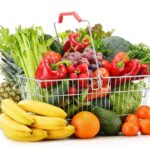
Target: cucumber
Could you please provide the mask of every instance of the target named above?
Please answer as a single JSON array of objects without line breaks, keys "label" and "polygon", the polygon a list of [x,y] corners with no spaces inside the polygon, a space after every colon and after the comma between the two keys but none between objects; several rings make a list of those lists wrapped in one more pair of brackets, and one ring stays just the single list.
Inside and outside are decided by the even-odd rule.
[{"label": "cucumber", "polygon": [[[62,47],[60,43],[58,41],[54,40],[54,41],[50,46],[49,48],[54,51],[62,55],[63,53]],[[47,41],[49,39],[53,38],[51,35],[47,34],[44,35],[44,40]]]}]

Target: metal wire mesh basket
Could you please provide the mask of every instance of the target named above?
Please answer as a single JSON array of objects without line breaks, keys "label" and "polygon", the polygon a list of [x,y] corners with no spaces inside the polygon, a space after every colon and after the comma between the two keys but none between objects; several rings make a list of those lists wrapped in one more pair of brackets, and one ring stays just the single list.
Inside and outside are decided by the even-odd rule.
[{"label": "metal wire mesh basket", "polygon": [[[123,115],[131,113],[134,113],[137,107],[142,104],[146,104],[150,96],[150,76],[148,75],[129,76],[103,77],[100,73],[99,76],[94,78],[81,78],[73,79],[51,80],[40,80],[19,76],[18,79],[18,83],[20,87],[22,94],[23,99],[32,99],[42,101],[58,106],[63,109],[68,113],[68,117],[69,119],[76,113],[80,111],[86,110],[90,110],[94,106],[99,106],[104,108],[115,112],[119,115]],[[69,94],[68,89],[69,91],[69,86],[76,86],[76,94]],[[41,84],[46,84],[48,83],[55,83],[55,86],[49,86],[51,87],[46,86],[45,88],[41,88]],[[75,12],[74,16],[79,22],[86,21],[82,20]],[[92,40],[92,35],[90,25],[87,20],[90,35]],[[95,55],[96,64],[98,69],[98,63]],[[94,44],[92,44],[93,50],[95,52]],[[63,16],[60,15],[60,22]],[[107,81],[107,85],[102,81]],[[56,34],[57,32],[55,23],[55,25]]]},{"label": "metal wire mesh basket", "polygon": [[[119,115],[125,115],[130,113],[134,113],[136,109],[139,105],[146,104],[147,104],[148,100],[150,97],[150,77],[148,76],[134,76],[126,77],[128,76],[125,76],[121,77],[111,77],[107,78],[109,83],[107,86],[103,86],[103,84],[99,84],[99,87],[95,88],[93,87],[96,85],[92,84],[96,81],[97,83],[99,79],[95,78],[73,79],[75,80],[68,79],[48,81],[42,81],[34,79],[23,77],[19,77],[18,82],[24,99],[32,99],[49,103],[58,106],[63,109],[68,113],[68,118],[70,118],[76,113],[80,111],[86,110],[90,110],[93,106],[99,106],[109,110],[111,110],[115,112]],[[77,89],[77,93],[75,94],[69,95],[68,90],[70,85],[75,85]],[[55,82],[55,86],[48,87],[44,89],[41,88],[41,83],[45,83],[43,82]],[[86,89],[82,84],[86,82],[85,81],[90,85]],[[122,79],[127,80],[123,83],[120,83]]]}]

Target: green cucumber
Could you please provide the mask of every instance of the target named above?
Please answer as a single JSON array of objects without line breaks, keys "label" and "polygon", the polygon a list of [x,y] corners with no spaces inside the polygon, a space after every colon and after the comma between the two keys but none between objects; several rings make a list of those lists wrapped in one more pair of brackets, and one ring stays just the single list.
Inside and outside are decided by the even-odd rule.
[{"label": "green cucumber", "polygon": [[[62,55],[63,52],[62,47],[60,43],[58,41],[54,40],[52,44],[51,44],[49,48],[54,51]],[[44,40],[47,41],[49,39],[53,38],[51,35],[47,34],[44,35]]]}]

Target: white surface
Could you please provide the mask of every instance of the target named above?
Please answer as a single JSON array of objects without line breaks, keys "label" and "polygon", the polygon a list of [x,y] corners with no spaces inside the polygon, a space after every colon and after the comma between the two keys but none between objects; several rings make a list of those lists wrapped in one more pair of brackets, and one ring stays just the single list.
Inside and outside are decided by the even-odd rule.
[{"label": "white surface", "polygon": [[[54,34],[53,26],[53,22],[57,20],[59,13],[65,11],[70,11],[74,10],[78,12],[82,18],[90,20],[91,24],[101,22],[105,30],[116,29],[114,35],[119,35],[134,43],[144,42],[150,46],[150,24],[149,17],[150,11],[149,6],[150,0],[0,0],[0,6],[1,4],[0,13],[0,23],[1,25],[9,27],[13,33],[16,26],[20,24],[24,26],[30,26],[34,24],[43,26],[46,32]],[[150,136],[142,136],[127,138],[129,137],[99,137],[94,139],[86,140],[68,140],[54,141],[34,143],[28,143],[16,142],[9,140],[5,137],[0,130],[0,146],[4,149],[17,150],[44,149],[54,150],[59,149],[77,149],[75,150],[84,149],[105,149],[103,150],[110,149],[108,150],[117,149],[121,150],[124,149],[143,149],[143,147],[147,150],[149,146]],[[70,17],[64,19],[67,25],[65,29],[73,27],[71,26],[76,23],[75,20]]]},{"label": "white surface", "polygon": [[122,136],[106,137],[99,137],[92,139],[87,140],[71,139],[64,140],[50,141],[45,141],[33,143],[34,142],[20,142],[12,141],[3,136],[1,132],[0,131],[0,136],[1,138],[0,143],[0,147],[2,144],[3,148],[3,149],[7,149],[24,150],[28,150],[32,149],[40,150],[44,149],[55,150],[59,149],[68,150],[97,150],[95,149],[104,150],[114,150],[112,149],[119,150],[126,149],[130,150],[133,149],[131,150],[137,149],[135,150],[142,149],[149,149],[149,146],[150,136],[145,136],[127,137]]}]

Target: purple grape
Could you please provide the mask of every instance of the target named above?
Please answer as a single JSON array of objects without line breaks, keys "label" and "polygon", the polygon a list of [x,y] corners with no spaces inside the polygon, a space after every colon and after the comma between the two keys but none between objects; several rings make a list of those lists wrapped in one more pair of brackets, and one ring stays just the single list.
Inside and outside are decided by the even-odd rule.
[{"label": "purple grape", "polygon": [[79,62],[80,64],[84,64],[83,63],[87,65],[88,67],[90,64],[87,58],[82,57],[80,61]]},{"label": "purple grape", "polygon": [[82,52],[82,57],[84,57],[88,59],[88,61],[93,62],[91,63],[95,63],[95,58],[94,51],[93,50],[89,48],[85,48],[83,54]]},{"label": "purple grape", "polygon": [[103,67],[103,66],[102,62],[98,62],[98,67]]},{"label": "purple grape", "polygon": [[86,52],[91,55],[95,54],[94,53],[94,51],[93,50],[89,48],[85,48],[84,51],[85,52]]},{"label": "purple grape", "polygon": [[89,53],[85,52],[82,53],[82,57],[83,57],[90,61],[91,57],[91,55]]},{"label": "purple grape", "polygon": [[96,59],[94,54],[93,56],[92,54],[90,62],[94,64],[96,63]]},{"label": "purple grape", "polygon": [[81,53],[79,52],[72,52],[68,54],[63,55],[65,56],[63,57],[66,58],[66,59],[71,61],[73,65],[74,63],[75,65],[78,64],[82,57]]},{"label": "purple grape", "polygon": [[97,57],[97,61],[102,61],[103,57],[103,54],[101,52],[97,52],[96,55]]},{"label": "purple grape", "polygon": [[97,69],[97,65],[95,64],[90,64],[89,69],[92,69],[90,70],[95,71]]}]

